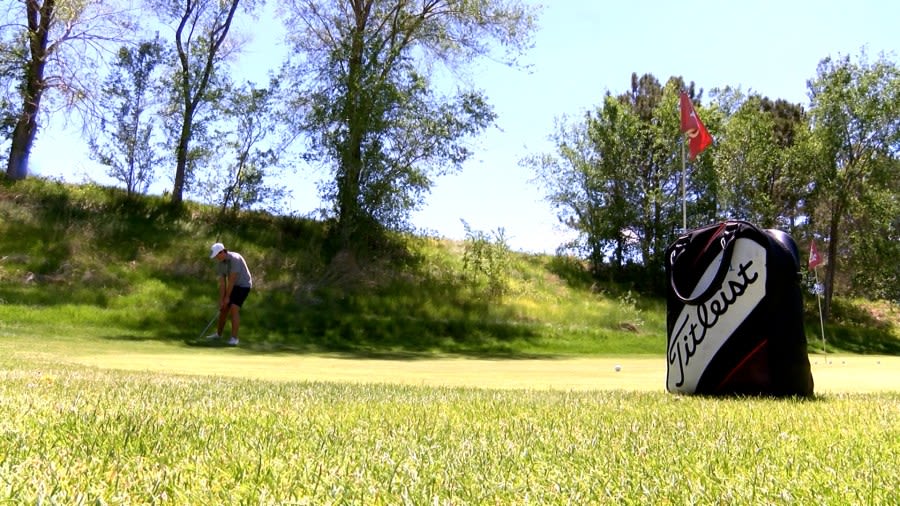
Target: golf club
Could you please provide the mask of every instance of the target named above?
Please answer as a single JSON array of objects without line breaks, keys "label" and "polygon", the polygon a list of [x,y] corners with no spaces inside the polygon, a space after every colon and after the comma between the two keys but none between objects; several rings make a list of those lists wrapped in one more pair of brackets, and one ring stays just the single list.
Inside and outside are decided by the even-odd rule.
[{"label": "golf club", "polygon": [[219,317],[219,313],[216,313],[216,314],[203,329],[199,336],[199,339],[202,339],[208,330],[215,321],[217,321],[218,317]]}]

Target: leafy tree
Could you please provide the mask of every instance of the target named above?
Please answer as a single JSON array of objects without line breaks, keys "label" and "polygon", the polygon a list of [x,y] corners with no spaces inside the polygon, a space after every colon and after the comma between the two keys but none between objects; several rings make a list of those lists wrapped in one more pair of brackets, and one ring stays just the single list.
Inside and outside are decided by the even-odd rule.
[{"label": "leafy tree", "polygon": [[511,265],[511,252],[502,227],[490,234],[479,230],[474,230],[463,220],[463,224],[466,236],[464,244],[463,266],[469,283],[477,297],[481,297],[490,302],[499,303],[509,290]]},{"label": "leafy tree", "polygon": [[900,160],[894,158],[893,167],[889,166],[872,174],[868,184],[871,188],[859,197],[859,206],[863,211],[851,213],[845,228],[849,254],[842,256],[841,268],[851,274],[845,276],[846,286],[850,295],[900,302]]},{"label": "leafy tree", "polygon": [[221,205],[223,213],[229,208],[236,210],[266,201],[276,200],[283,195],[283,191],[266,185],[265,181],[270,169],[278,162],[279,150],[265,143],[278,120],[276,109],[279,90],[278,80],[272,80],[269,88],[256,88],[250,83],[240,89],[230,89],[219,105],[218,110],[223,118],[233,125],[233,129],[217,132],[216,137],[222,139],[224,151],[233,153],[233,158],[228,161],[224,170],[216,171],[225,175],[224,187],[218,187],[221,194]]},{"label": "leafy tree", "polygon": [[[196,122],[203,106],[218,99],[215,83],[215,72],[238,46],[229,39],[229,34],[240,0],[150,0],[151,6],[162,18],[164,22],[174,22],[174,41],[177,60],[177,70],[173,77],[173,89],[176,96],[173,113],[176,120],[169,124],[174,127],[175,147],[175,167],[174,182],[171,197],[173,203],[178,204],[182,202],[185,189],[190,178],[191,163],[200,155],[192,152],[192,142],[198,135]],[[245,0],[246,8],[251,10],[255,4]]]},{"label": "leafy tree", "polygon": [[309,137],[309,155],[333,169],[333,180],[324,187],[324,197],[332,203],[337,219],[336,239],[343,248],[360,243],[359,233],[381,227],[403,227],[409,212],[421,203],[422,195],[430,189],[434,175],[457,169],[472,154],[463,141],[483,130],[494,120],[494,114],[480,91],[460,89],[452,96],[442,96],[432,79],[435,63],[441,63],[454,72],[477,58],[494,54],[494,48],[505,47],[507,63],[515,64],[515,57],[528,47],[534,27],[533,13],[519,0],[426,0],[418,3],[401,0],[288,0],[284,6],[292,54],[288,67],[296,93],[291,107],[299,111],[292,126]]},{"label": "leafy tree", "polygon": [[[561,221],[580,234],[577,245],[589,258],[594,275],[598,277],[607,261],[617,272],[624,273],[629,262],[643,265],[644,282],[655,285],[663,266],[663,254],[681,223],[681,169],[679,143],[678,95],[684,84],[680,78],[673,78],[663,87],[653,75],[638,76],[634,73],[630,90],[616,97],[608,94],[596,111],[585,116],[583,123],[560,126],[552,138],[557,148],[556,155],[543,154],[523,161],[533,167]],[[708,213],[712,201],[705,197],[711,178],[711,163],[698,159],[688,193],[695,220],[702,220],[702,213]]]},{"label": "leafy tree", "polygon": [[[811,130],[819,158],[815,179],[816,186],[812,219],[824,223],[828,240],[823,313],[829,314],[839,264],[852,256],[854,243],[866,246],[869,260],[881,248],[865,238],[881,233],[889,237],[897,237],[896,228],[890,230],[896,222],[896,200],[896,182],[899,176],[897,159],[900,149],[900,70],[883,56],[870,63],[864,52],[856,63],[848,57],[822,59],[818,67],[816,77],[809,81]],[[892,224],[886,231],[875,222]],[[895,257],[888,260],[895,265],[900,258]],[[880,267],[891,263],[876,262]],[[896,254],[896,247],[888,250]]]},{"label": "leafy tree", "polygon": [[[110,176],[125,184],[127,196],[146,192],[153,179],[155,166],[161,161],[152,142],[154,125],[151,114],[157,90],[154,85],[156,68],[164,61],[163,48],[158,39],[140,43],[136,48],[122,46],[101,93],[104,99],[101,106],[107,113],[102,117],[100,129],[105,142],[93,135],[89,142],[92,157],[107,168]],[[112,116],[113,121],[111,126],[108,116]]]},{"label": "leafy tree", "polygon": [[815,164],[815,154],[811,138],[808,114],[800,104],[795,104],[779,99],[774,102],[768,99],[763,99],[762,104],[763,110],[774,117],[775,143],[780,150],[778,158],[779,166],[772,171],[772,187],[775,194],[774,204],[777,215],[775,226],[785,230],[795,237],[799,237],[799,227],[805,227],[809,221],[806,211],[814,185],[814,172],[812,168]]},{"label": "leafy tree", "polygon": [[[10,140],[16,123],[16,103],[18,94],[17,89],[20,76],[21,63],[24,59],[22,49],[28,46],[15,40],[22,33],[4,25],[0,29],[0,141],[1,146]],[[2,161],[6,161],[6,155],[1,155]]]},{"label": "leafy tree", "polygon": [[805,172],[794,162],[791,149],[794,145],[797,132],[805,119],[802,107],[782,100],[775,101],[756,95],[745,97],[738,91],[729,89],[719,93],[719,99],[737,107],[725,120],[720,134],[715,160],[717,179],[719,214],[725,217],[744,219],[766,227],[789,228],[796,219],[796,211],[802,198],[801,191],[809,186],[799,177]]},{"label": "leafy tree", "polygon": [[607,95],[602,106],[592,113],[586,114],[582,122],[566,124],[564,119],[557,120],[557,132],[551,137],[557,148],[556,156],[545,154],[528,158],[522,162],[535,170],[538,182],[542,185],[561,222],[578,233],[578,237],[572,245],[589,259],[592,272],[598,277],[609,256],[618,269],[622,267],[626,259],[637,255],[632,227],[637,221],[638,211],[632,204],[631,196],[638,190],[632,178],[626,175],[636,152],[629,148],[639,141],[639,119],[620,101]]},{"label": "leafy tree", "polygon": [[11,57],[18,71],[17,90],[18,106],[6,111],[3,123],[5,129],[11,127],[9,155],[7,161],[7,175],[13,179],[21,179],[27,176],[29,155],[36,137],[46,92],[55,91],[65,107],[70,108],[85,106],[84,113],[89,116],[94,102],[96,85],[94,79],[107,43],[124,41],[133,28],[130,23],[112,3],[101,0],[28,0],[16,3],[16,16],[22,20],[22,25],[9,31],[13,34],[9,40],[4,37],[4,72],[7,76]]},{"label": "leafy tree", "polygon": [[[680,132],[679,97],[681,89],[687,89],[689,95],[699,100],[699,94],[695,94],[693,84],[687,87],[681,77],[671,77],[663,87],[654,76],[647,74],[639,77],[632,73],[631,89],[618,98],[629,106],[639,119],[639,138],[627,148],[633,152],[633,160],[625,168],[636,186],[628,204],[638,211],[637,219],[631,226],[638,239],[642,261],[649,279],[657,279],[663,269],[665,249],[682,225],[682,199],[686,200],[688,228],[707,223],[714,209],[711,187],[716,182],[712,176],[711,163],[709,156],[700,156],[687,167],[683,166],[680,147],[684,139]],[[713,128],[712,118],[696,106],[708,127]],[[682,179],[687,179],[682,196]]]}]

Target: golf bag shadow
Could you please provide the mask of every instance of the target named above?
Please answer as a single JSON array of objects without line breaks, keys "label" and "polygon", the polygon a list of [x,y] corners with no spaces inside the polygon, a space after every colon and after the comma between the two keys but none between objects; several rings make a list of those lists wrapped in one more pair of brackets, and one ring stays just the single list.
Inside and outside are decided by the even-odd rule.
[{"label": "golf bag shadow", "polygon": [[720,395],[813,396],[813,386],[804,327],[798,247],[789,234],[776,230],[765,230],[745,221],[727,221],[686,232],[666,249],[667,303],[667,390],[674,393]]}]

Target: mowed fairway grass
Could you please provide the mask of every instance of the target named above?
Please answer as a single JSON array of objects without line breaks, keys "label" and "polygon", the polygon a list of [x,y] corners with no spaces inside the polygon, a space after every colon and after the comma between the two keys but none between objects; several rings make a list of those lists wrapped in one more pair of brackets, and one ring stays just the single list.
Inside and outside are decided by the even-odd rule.
[{"label": "mowed fairway grass", "polygon": [[676,397],[664,392],[662,357],[493,360],[460,359],[381,359],[260,353],[242,349],[199,348],[158,341],[130,341],[0,334],[0,503],[25,504],[894,504],[900,503],[900,391],[897,357],[812,356],[819,394],[815,400]]},{"label": "mowed fairway grass", "polygon": [[[310,381],[396,384],[400,385],[510,389],[605,390],[664,391],[666,369],[664,357],[638,355],[621,357],[524,359],[423,358],[414,357],[379,359],[334,355],[263,354],[236,349],[210,348],[184,353],[180,346],[160,345],[138,351],[99,350],[85,353],[70,349],[66,362],[100,368],[188,375],[232,377],[270,381]],[[810,359],[818,394],[845,393],[900,392],[900,356],[819,355],[813,354]]]}]

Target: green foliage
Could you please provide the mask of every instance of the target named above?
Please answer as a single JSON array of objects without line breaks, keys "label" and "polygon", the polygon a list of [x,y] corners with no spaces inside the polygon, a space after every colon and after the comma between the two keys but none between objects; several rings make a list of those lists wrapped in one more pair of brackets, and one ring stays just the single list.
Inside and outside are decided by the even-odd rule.
[{"label": "green foliage", "polygon": [[[825,347],[829,352],[837,350],[853,353],[895,355],[900,355],[900,339],[896,339],[896,329],[900,327],[900,306],[896,302],[882,301],[871,301],[838,298],[833,302],[831,324],[826,326],[826,340]],[[815,300],[809,300],[806,309],[808,328],[807,333],[811,350],[822,350],[821,329],[818,323],[818,314]]]},{"label": "green foliage", "polygon": [[[828,315],[836,283],[839,264],[854,264],[852,258],[858,250],[865,260],[855,262],[865,279],[877,278],[884,269],[890,274],[897,263],[897,248],[883,247],[868,237],[879,235],[895,243],[898,236],[897,201],[900,142],[900,125],[896,120],[900,111],[900,68],[883,56],[871,63],[864,52],[856,62],[847,57],[821,60],[815,78],[809,82],[811,102],[810,114],[812,139],[818,160],[815,166],[815,187],[809,212],[815,226],[829,238],[825,282],[825,314]],[[879,249],[879,255],[873,255],[873,246]]]},{"label": "green foliage", "polygon": [[121,47],[101,93],[103,97],[100,107],[104,114],[100,126],[100,136],[92,136],[89,145],[92,158],[108,168],[108,174],[125,185],[127,195],[145,192],[155,177],[154,169],[163,159],[158,153],[154,144],[155,107],[155,97],[159,91],[156,81],[156,68],[165,61],[161,42],[157,40],[141,42],[136,48]]},{"label": "green foliage", "polygon": [[[684,81],[674,77],[664,86],[650,74],[639,78],[634,74],[630,91],[616,97],[608,94],[596,111],[586,114],[582,121],[571,125],[560,125],[554,139],[558,154],[530,158],[525,161],[536,173],[563,223],[580,234],[575,250],[590,260],[593,273],[598,279],[603,272],[612,273],[617,280],[624,281],[630,264],[641,264],[647,275],[631,279],[645,289],[659,289],[658,275],[663,266],[663,252],[681,226],[680,186],[682,175],[680,160],[674,155],[678,145],[678,117],[672,114]],[[693,224],[703,223],[703,209],[708,207],[703,177],[709,165],[699,159],[688,189]]]},{"label": "green foliage", "polygon": [[[24,58],[23,52],[27,45],[19,43],[15,40],[23,35],[21,31],[3,30],[0,34],[0,140],[0,144],[4,144],[10,140],[17,120],[15,103],[16,99],[14,91],[17,87],[17,83],[21,75],[21,69]],[[0,159],[1,164],[6,166],[6,154],[1,154]]]},{"label": "green foliage", "polygon": [[737,109],[729,115],[718,136],[715,161],[718,194],[717,198],[721,216],[746,220],[768,228],[790,229],[802,216],[803,210],[801,205],[807,196],[803,189],[811,187],[812,175],[795,156],[795,143],[804,138],[800,135],[805,125],[805,116],[802,107],[782,100],[775,101],[756,95],[746,97],[737,90],[728,89],[718,92],[717,101]]},{"label": "green foliage", "polygon": [[465,141],[488,127],[496,117],[480,91],[460,89],[454,96],[442,96],[431,81],[433,61],[455,67],[495,53],[493,43],[498,42],[514,57],[526,49],[535,24],[528,7],[520,1],[461,2],[450,7],[442,2],[413,3],[396,1],[346,5],[316,0],[292,0],[285,5],[292,56],[290,75],[298,119],[292,125],[298,132],[309,135],[312,155],[332,169],[333,179],[323,187],[323,198],[332,204],[337,221],[337,236],[343,249],[352,246],[363,229],[377,226],[388,229],[405,229],[410,211],[420,205],[435,175],[458,169],[472,155]]},{"label": "green foliage", "polygon": [[202,112],[206,105],[215,104],[221,91],[221,84],[225,57],[230,49],[226,41],[230,43],[229,32],[239,5],[250,11],[256,6],[255,1],[241,2],[237,0],[218,2],[191,2],[176,4],[163,0],[150,1],[163,24],[170,24],[174,34],[174,48],[177,59],[168,80],[171,92],[170,100],[171,110],[167,120],[167,132],[173,141],[175,162],[174,181],[171,197],[173,204],[180,204],[193,181],[195,166],[209,150],[209,146],[199,141],[205,140],[206,129]]},{"label": "green foliage", "polygon": [[[165,197],[127,196],[124,190],[93,185],[75,186],[37,179],[14,182],[0,179],[0,322],[18,327],[2,331],[40,335],[47,330],[114,339],[151,339],[169,342],[195,338],[215,312],[215,282],[207,250],[218,239],[247,258],[256,283],[242,314],[243,344],[251,349],[308,352],[338,351],[368,355],[413,354],[417,355],[544,356],[592,354],[663,354],[665,349],[665,301],[637,293],[630,286],[596,282],[585,262],[573,257],[516,254],[508,250],[503,236],[472,232],[468,244],[395,234],[381,242],[376,256],[325,255],[329,224],[259,212],[240,212],[222,221],[217,208],[193,204],[173,205]],[[828,326],[829,351],[900,353],[897,313],[882,309],[873,319],[841,319]],[[817,350],[818,320],[813,307],[808,314],[811,349]],[[480,278],[474,291],[473,276]]]},{"label": "green foliage", "polygon": [[110,371],[70,366],[44,355],[5,349],[0,354],[0,476],[0,502],[37,504],[112,503],[245,504],[632,504],[656,503],[661,497],[675,504],[896,504],[900,499],[896,483],[900,436],[896,416],[899,394],[826,396],[814,401],[755,399],[709,399],[624,391],[577,392],[408,387],[382,384],[284,383]]},{"label": "green foliage", "polygon": [[625,233],[635,224],[640,209],[630,198],[636,190],[634,178],[628,178],[628,162],[633,152],[627,147],[638,145],[638,118],[627,108],[611,97],[606,97],[603,107],[594,114],[587,114],[583,124],[557,125],[558,131],[554,139],[558,146],[559,158],[547,156],[526,161],[537,173],[561,221],[579,233],[579,239],[572,246],[582,255],[590,260],[593,271],[597,274],[610,256],[613,264],[621,267],[627,259],[639,254],[636,245]]},{"label": "green foliage", "polygon": [[899,300],[898,282],[898,210],[900,134],[896,119],[900,106],[900,69],[883,55],[871,64],[863,53],[857,62],[845,57],[821,61],[816,78],[809,81],[811,104],[808,113],[802,106],[729,88],[714,91],[709,108],[694,105],[715,137],[715,145],[682,171],[676,95],[684,88],[698,102],[701,95],[679,77],[671,77],[664,87],[654,76],[632,74],[631,89],[617,96],[608,93],[596,109],[570,125],[560,120],[553,135],[556,151],[527,157],[523,163],[531,167],[562,223],[579,234],[571,249],[589,262],[594,279],[630,283],[643,292],[662,293],[663,253],[681,227],[681,186],[684,181],[688,229],[725,219],[741,219],[789,232],[801,246],[814,238],[827,245],[825,314],[835,290],[853,296]]},{"label": "green foliage", "polygon": [[630,290],[619,296],[619,303],[624,309],[626,313],[632,317],[631,325],[636,329],[639,326],[643,325],[643,320],[641,317],[642,310],[638,306],[637,296]]},{"label": "green foliage", "polygon": [[464,220],[463,223],[466,237],[464,241],[465,249],[463,256],[463,267],[476,298],[483,287],[483,296],[488,302],[495,303],[501,302],[504,295],[509,289],[509,282],[511,266],[511,253],[504,234],[504,229],[500,228],[491,234],[472,229]]},{"label": "green foliage", "polygon": [[235,212],[244,209],[268,205],[268,209],[276,209],[285,195],[285,189],[266,184],[275,171],[273,167],[277,165],[280,153],[271,147],[270,137],[278,120],[276,101],[280,93],[278,80],[272,79],[268,88],[257,88],[251,83],[239,87],[229,86],[224,90],[222,99],[213,105],[225,127],[216,130],[214,138],[219,147],[213,150],[219,155],[210,161],[213,168],[211,179],[208,183],[209,202],[219,202],[223,214],[227,211]]}]

